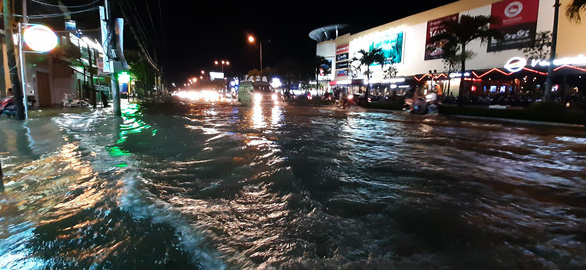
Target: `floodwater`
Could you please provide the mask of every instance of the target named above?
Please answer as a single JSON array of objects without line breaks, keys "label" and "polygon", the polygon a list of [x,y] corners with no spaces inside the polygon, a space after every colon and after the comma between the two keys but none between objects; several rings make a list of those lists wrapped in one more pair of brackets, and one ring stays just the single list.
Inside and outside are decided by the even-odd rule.
[{"label": "floodwater", "polygon": [[5,175],[5,192],[0,195],[0,269],[392,269],[586,269],[586,130],[577,128],[479,122],[435,116],[417,116],[395,113],[281,105],[242,107],[226,105],[185,105],[145,106],[125,104],[123,119],[115,119],[107,109],[84,112],[66,111],[54,117],[40,117],[24,122],[0,119],[0,155]]}]

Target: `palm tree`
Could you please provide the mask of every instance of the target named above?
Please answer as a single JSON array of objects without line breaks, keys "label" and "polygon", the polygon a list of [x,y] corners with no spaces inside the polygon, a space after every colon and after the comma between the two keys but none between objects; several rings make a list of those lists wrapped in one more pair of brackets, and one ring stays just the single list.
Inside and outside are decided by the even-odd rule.
[{"label": "palm tree", "polygon": [[[466,60],[471,59],[474,53],[466,50],[468,44],[472,41],[480,38],[483,42],[487,42],[492,38],[499,39],[503,39],[503,34],[498,30],[490,28],[490,24],[496,24],[500,23],[496,17],[492,16],[476,16],[462,15],[459,21],[453,20],[449,20],[442,22],[445,32],[432,37],[430,42],[436,42],[444,40],[447,40],[444,46],[444,51],[453,52],[459,49],[460,53],[456,58],[460,60],[461,74],[464,74],[466,69]],[[460,83],[459,95],[461,96],[464,92],[464,84]],[[454,55],[450,54],[445,54],[444,57],[452,57],[453,60]]]},{"label": "palm tree", "polygon": [[366,51],[362,49],[357,53],[362,55],[360,58],[353,57],[351,62],[359,62],[360,64],[358,68],[360,70],[362,66],[366,66],[366,70],[363,74],[367,76],[367,88],[365,94],[365,98],[368,98],[370,87],[369,83],[371,76],[370,66],[375,63],[381,64],[381,68],[383,67],[385,58],[381,48],[375,48],[369,51]]},{"label": "palm tree", "polygon": [[586,11],[586,0],[572,0],[572,1],[568,6],[566,10],[566,14],[570,20],[574,20],[578,22],[580,22],[581,21],[580,12]]},{"label": "palm tree", "polygon": [[315,76],[316,80],[316,91],[319,90],[319,78],[320,70],[323,69],[324,74],[328,75],[330,71],[330,67],[331,63],[322,56],[317,56],[313,59],[312,66],[313,72]]}]

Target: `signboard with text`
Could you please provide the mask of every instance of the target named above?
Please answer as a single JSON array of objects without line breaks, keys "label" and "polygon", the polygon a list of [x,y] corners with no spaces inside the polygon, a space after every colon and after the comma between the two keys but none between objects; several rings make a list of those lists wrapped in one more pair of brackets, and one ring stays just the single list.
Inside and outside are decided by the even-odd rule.
[{"label": "signboard with text", "polygon": [[501,41],[493,39],[489,42],[487,52],[493,52],[514,49],[518,49],[526,47],[534,41],[536,35],[539,4],[539,0],[505,0],[493,4],[491,15],[498,18],[502,23],[490,26],[492,29],[496,29],[502,32],[505,39]]},{"label": "signboard with text", "polygon": [[443,46],[446,44],[447,40],[443,40],[434,42],[430,42],[431,38],[435,36],[445,32],[445,29],[442,22],[453,20],[451,21],[457,21],[459,17],[459,14],[454,14],[449,16],[448,16],[429,21],[427,22],[426,41],[425,55],[424,60],[430,60],[439,59],[443,57]]},{"label": "signboard with text", "polygon": [[335,76],[340,77],[344,77],[348,76],[347,67],[348,69],[349,61],[349,48],[350,48],[349,44],[342,44],[344,45],[337,46],[336,49],[336,65],[335,67],[337,71],[335,72]]}]

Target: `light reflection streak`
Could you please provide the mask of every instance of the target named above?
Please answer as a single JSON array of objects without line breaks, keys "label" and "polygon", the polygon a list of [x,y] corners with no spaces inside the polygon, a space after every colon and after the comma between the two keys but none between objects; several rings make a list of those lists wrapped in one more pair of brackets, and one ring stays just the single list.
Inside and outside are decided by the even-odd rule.
[{"label": "light reflection streak", "polygon": [[266,123],[264,121],[264,117],[261,104],[259,103],[254,103],[252,111],[252,120],[253,128],[257,128],[258,129],[266,127]]},{"label": "light reflection streak", "polygon": [[271,114],[271,125],[274,127],[276,127],[282,119],[282,110],[280,106],[276,105],[272,107]]}]

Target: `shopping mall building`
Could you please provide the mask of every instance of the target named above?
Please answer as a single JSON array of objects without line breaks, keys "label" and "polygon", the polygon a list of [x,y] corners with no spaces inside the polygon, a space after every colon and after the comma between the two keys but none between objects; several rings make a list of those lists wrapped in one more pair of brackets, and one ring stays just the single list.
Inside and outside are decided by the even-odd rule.
[{"label": "shopping mall building", "polygon": [[[435,90],[440,91],[445,95],[457,95],[461,81],[471,95],[488,95],[492,93],[531,95],[538,97],[542,94],[549,63],[549,58],[529,60],[523,51],[535,38],[540,32],[552,31],[554,23],[554,0],[462,0],[404,18],[357,33],[337,35],[338,28],[332,27],[314,30],[310,36],[318,41],[316,54],[325,58],[332,62],[331,74],[321,77],[320,81],[329,81],[330,90],[339,89],[354,93],[362,93],[366,88],[368,81],[362,71],[356,71],[353,67],[352,57],[361,57],[357,52],[362,49],[367,51],[373,48],[381,48],[388,64],[393,62],[397,72],[394,77],[385,76],[381,65],[371,66],[372,76],[369,82],[374,95],[388,95],[394,92],[400,95],[411,89],[424,91]],[[586,92],[586,22],[579,23],[569,20],[565,14],[566,6],[569,0],[563,0],[560,9],[556,59],[553,63],[553,95],[564,96]],[[430,37],[442,30],[442,21],[456,19],[463,15],[492,15],[501,19],[502,23],[490,27],[500,29],[505,35],[505,39],[501,41],[494,40],[482,43],[480,39],[471,42],[466,49],[474,52],[473,57],[466,61],[466,72],[450,71],[442,59],[443,53],[439,44],[430,42]],[[324,32],[321,38],[315,38],[320,31]]]}]

